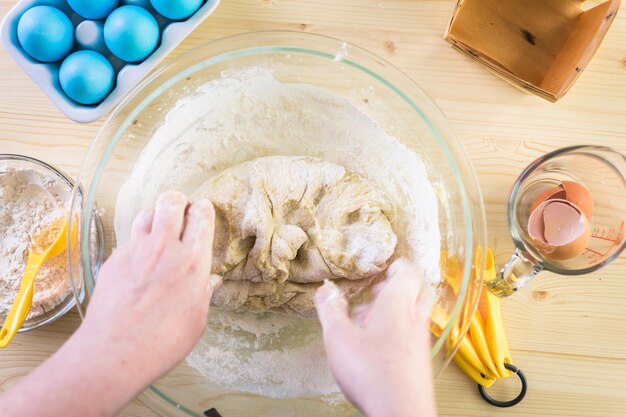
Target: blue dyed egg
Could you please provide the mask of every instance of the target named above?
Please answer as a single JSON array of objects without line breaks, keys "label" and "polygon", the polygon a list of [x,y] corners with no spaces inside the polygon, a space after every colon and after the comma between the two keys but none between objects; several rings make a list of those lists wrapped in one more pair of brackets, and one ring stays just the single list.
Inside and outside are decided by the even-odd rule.
[{"label": "blue dyed egg", "polygon": [[142,7],[148,9],[150,6],[150,0],[121,0],[121,4],[126,5],[133,5]]},{"label": "blue dyed egg", "polygon": [[156,48],[159,41],[160,31],[156,20],[149,12],[142,8],[137,6],[128,5],[120,7],[110,14],[105,23],[104,28],[104,39],[107,47],[113,54],[122,60],[129,62],[136,62],[141,61],[148,57]]},{"label": "blue dyed egg", "polygon": [[74,43],[74,28],[68,16],[58,9],[50,6],[43,5],[33,7],[24,12],[20,18],[17,27],[17,35],[19,43],[26,53],[35,59],[44,62],[54,62],[63,59],[72,50]]},{"label": "blue dyed egg", "polygon": [[107,49],[105,44],[103,31],[104,29],[104,25],[101,21],[85,20],[80,23],[76,28],[75,33],[76,44],[82,49],[91,50],[102,53],[107,53]]},{"label": "blue dyed egg", "polygon": [[59,73],[59,78],[60,84],[64,92],[73,100],[81,104],[90,105],[101,102],[111,91],[113,87],[115,75],[113,67],[105,57],[99,53],[92,51],[79,51],[73,53],[65,59],[61,65]]},{"label": "blue dyed egg", "polygon": [[67,0],[71,8],[79,15],[87,19],[105,19],[118,5],[120,0]]},{"label": "blue dyed egg", "polygon": [[181,20],[186,19],[195,13],[200,7],[202,3],[202,0],[150,0],[153,6],[158,13],[171,20]]}]

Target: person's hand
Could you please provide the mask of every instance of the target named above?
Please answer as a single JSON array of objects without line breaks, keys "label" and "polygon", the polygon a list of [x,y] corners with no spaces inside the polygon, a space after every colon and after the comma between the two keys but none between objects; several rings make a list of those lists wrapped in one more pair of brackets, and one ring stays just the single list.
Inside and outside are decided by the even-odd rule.
[{"label": "person's hand", "polygon": [[220,277],[211,274],[212,254],[215,214],[212,204],[207,200],[200,200],[191,205],[183,194],[176,192],[167,192],[160,197],[154,210],[141,212],[134,221],[130,241],[116,249],[103,266],[99,274],[95,291],[90,303],[80,332],[109,345],[107,355],[115,355],[133,370],[134,377],[147,384],[171,369],[191,351],[203,333],[206,323],[209,305],[213,292],[221,283]]},{"label": "person's hand", "polygon": [[431,417],[435,415],[432,374],[430,359],[430,334],[428,328],[429,306],[419,296],[424,281],[423,271],[403,260],[398,260],[387,270],[388,279],[375,288],[375,300],[369,305],[357,307],[351,319],[348,310],[348,303],[335,284],[328,281],[317,291],[315,300],[319,318],[322,326],[325,346],[331,371],[345,395],[368,417]]},{"label": "person's hand", "polygon": [[0,415],[23,417],[38,415],[45,409],[45,415],[70,417],[89,416],[114,416],[142,390],[181,361],[201,337],[206,323],[211,295],[221,282],[221,277],[210,275],[215,214],[212,204],[205,199],[191,204],[181,193],[169,192],[160,198],[154,211],[143,212],[135,219],[130,241],[117,249],[101,268],[96,288],[82,325],[52,357],[5,393],[0,400]]}]

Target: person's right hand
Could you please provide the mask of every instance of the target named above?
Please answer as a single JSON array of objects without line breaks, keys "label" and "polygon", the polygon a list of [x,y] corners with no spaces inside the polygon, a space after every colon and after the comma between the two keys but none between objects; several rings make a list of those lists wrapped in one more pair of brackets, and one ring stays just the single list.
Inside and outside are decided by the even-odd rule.
[{"label": "person's right hand", "polygon": [[418,297],[425,281],[422,270],[399,259],[387,270],[388,279],[376,287],[376,297],[370,305],[359,307],[351,320],[348,311],[348,303],[335,284],[328,281],[317,291],[315,300],[319,318],[322,326],[325,346],[331,370],[344,393],[367,417],[435,417],[435,409],[430,354],[430,334],[428,328],[429,306]]}]

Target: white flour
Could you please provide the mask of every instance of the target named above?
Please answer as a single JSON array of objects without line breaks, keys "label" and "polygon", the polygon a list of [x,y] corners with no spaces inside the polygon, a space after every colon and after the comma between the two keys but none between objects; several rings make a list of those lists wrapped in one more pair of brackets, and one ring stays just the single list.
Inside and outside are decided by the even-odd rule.
[{"label": "white flour", "polygon": [[240,314],[219,310],[215,307],[210,314],[208,328],[200,342],[188,357],[187,362],[218,387],[235,391],[241,391],[279,398],[293,398],[326,395],[330,399],[339,392],[328,369],[324,352],[323,343],[316,321],[300,319],[280,314],[268,313],[260,315]]},{"label": "white flour", "polygon": [[[207,180],[227,168],[259,157],[275,155],[312,156],[344,166],[385,192],[398,208],[396,230],[398,237],[397,256],[407,256],[422,265],[434,282],[439,280],[440,240],[437,197],[427,175],[425,166],[417,154],[389,135],[369,116],[342,97],[311,85],[281,83],[265,70],[254,68],[243,71],[224,73],[222,78],[201,86],[193,95],[180,100],[170,111],[140,156],[132,173],[118,194],[115,219],[115,228],[118,244],[128,241],[132,220],[139,210],[153,206],[159,194],[173,188],[191,195]],[[327,369],[317,322],[271,315],[260,319],[251,315],[222,312],[213,309],[206,335],[187,360],[207,381],[223,390],[244,391],[280,398],[324,395],[338,391]],[[256,322],[268,324],[258,327],[249,325]]]},{"label": "white flour", "polygon": [[[5,316],[10,308],[18,291],[33,238],[54,221],[65,215],[69,191],[67,187],[59,183],[54,179],[28,169],[16,169],[0,165],[0,316]],[[51,310],[63,301],[71,292],[66,255],[64,252],[44,264],[36,278],[35,282],[32,308],[28,317],[32,318]]]}]

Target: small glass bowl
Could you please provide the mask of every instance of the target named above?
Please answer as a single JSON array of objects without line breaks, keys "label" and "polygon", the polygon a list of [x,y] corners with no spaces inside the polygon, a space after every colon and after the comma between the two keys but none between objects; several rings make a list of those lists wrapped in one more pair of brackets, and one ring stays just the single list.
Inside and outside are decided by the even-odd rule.
[{"label": "small glass bowl", "polygon": [[[75,183],[71,177],[64,172],[42,161],[27,156],[12,154],[0,154],[0,166],[7,166],[12,168],[25,169],[30,169],[42,175],[53,178],[63,185],[67,187],[67,194],[68,204],[73,192]],[[73,293],[70,289],[63,301],[54,308],[40,315],[31,318],[27,318],[18,332],[20,333],[32,330],[53,322],[64,315],[76,305],[76,300]],[[100,228],[96,228],[95,232],[96,240],[101,241],[102,232]],[[4,322],[5,316],[0,314],[0,323]],[[99,220],[95,224],[100,225]]]}]

